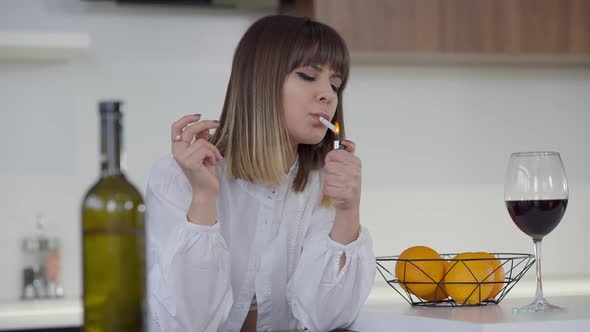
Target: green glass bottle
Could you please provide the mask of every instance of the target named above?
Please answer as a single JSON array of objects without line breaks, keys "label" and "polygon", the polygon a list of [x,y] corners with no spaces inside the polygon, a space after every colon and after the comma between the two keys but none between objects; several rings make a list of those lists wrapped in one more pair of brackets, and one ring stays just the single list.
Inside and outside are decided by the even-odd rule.
[{"label": "green glass bottle", "polygon": [[144,223],[145,207],[141,194],[127,179],[121,166],[122,148],[122,117],[120,101],[104,101],[99,103],[101,138],[101,171],[99,181],[92,186],[83,199],[82,208],[83,284],[84,316],[84,328],[86,332],[138,332],[143,330],[143,314],[145,287],[145,238]]}]

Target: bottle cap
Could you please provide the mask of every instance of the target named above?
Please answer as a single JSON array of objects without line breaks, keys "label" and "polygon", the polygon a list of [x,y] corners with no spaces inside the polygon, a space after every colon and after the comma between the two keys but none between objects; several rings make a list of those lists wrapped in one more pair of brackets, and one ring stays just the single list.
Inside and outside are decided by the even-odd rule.
[{"label": "bottle cap", "polygon": [[110,113],[116,113],[120,114],[121,112],[120,110],[123,103],[122,101],[118,100],[105,100],[99,102],[99,111],[101,114]]}]

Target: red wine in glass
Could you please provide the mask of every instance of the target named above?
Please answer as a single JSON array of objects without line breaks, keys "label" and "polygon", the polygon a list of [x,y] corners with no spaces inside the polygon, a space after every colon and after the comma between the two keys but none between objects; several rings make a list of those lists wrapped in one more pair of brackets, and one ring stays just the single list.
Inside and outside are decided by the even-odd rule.
[{"label": "red wine in glass", "polygon": [[511,218],[519,229],[534,239],[541,239],[555,229],[561,220],[565,212],[568,201],[567,199],[548,199],[546,200],[524,200],[506,201],[506,205]]},{"label": "red wine in glass", "polygon": [[520,152],[511,154],[509,161],[504,184],[504,197],[507,209],[512,220],[519,229],[532,238],[534,244],[537,288],[534,301],[530,305],[513,309],[518,312],[523,311],[559,311],[564,309],[549,303],[543,296],[541,269],[541,245],[542,239],[554,230],[562,219],[568,204],[569,194],[568,184],[563,163],[558,152]]}]

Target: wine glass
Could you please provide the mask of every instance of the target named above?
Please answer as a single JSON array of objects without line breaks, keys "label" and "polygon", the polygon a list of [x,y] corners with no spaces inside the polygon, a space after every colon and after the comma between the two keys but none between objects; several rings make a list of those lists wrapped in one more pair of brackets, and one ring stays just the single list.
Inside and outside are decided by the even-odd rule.
[{"label": "wine glass", "polygon": [[560,155],[556,152],[520,152],[511,154],[505,178],[505,203],[511,218],[518,228],[533,239],[536,262],[536,293],[534,301],[529,305],[519,308],[515,308],[514,311],[559,311],[565,309],[546,302],[543,295],[541,271],[541,240],[559,224],[566,210],[569,195],[568,190],[568,185],[564,168]]}]

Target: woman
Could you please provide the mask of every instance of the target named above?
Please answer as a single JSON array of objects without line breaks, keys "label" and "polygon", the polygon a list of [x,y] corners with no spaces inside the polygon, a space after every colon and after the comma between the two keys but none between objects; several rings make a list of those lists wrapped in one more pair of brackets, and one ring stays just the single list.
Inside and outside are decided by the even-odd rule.
[{"label": "woman", "polygon": [[[354,155],[355,143],[344,141],[347,150],[332,150],[335,134],[320,123],[319,116],[340,124],[340,136],[344,137],[342,95],[349,73],[349,55],[344,41],[332,28],[309,19],[284,16],[268,16],[260,19],[249,28],[239,43],[234,56],[231,75],[220,121],[204,120],[198,115],[187,115],[172,125],[172,155],[156,162],[147,186],[148,280],[149,319],[154,331],[240,331],[302,329],[325,331],[346,327],[352,323],[371,289],[376,271],[370,235],[359,223],[361,180],[361,161]],[[210,137],[209,129],[217,129]]]}]

